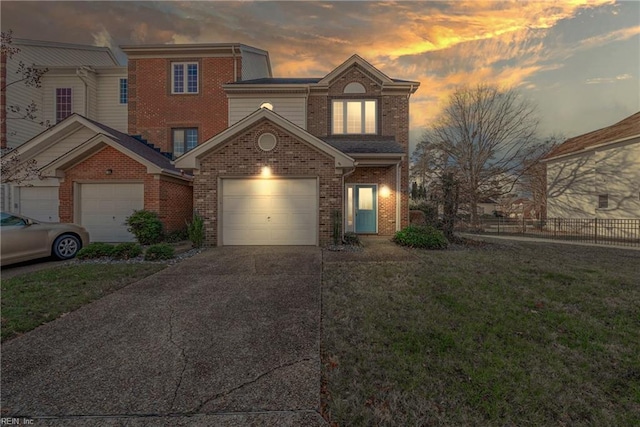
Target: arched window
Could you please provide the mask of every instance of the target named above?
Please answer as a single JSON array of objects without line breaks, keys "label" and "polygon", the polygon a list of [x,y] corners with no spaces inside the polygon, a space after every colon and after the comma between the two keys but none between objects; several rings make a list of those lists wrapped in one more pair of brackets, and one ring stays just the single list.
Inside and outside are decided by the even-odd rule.
[{"label": "arched window", "polygon": [[365,88],[361,83],[355,82],[351,82],[345,87],[344,92],[346,94],[357,94],[364,93],[366,92]]}]

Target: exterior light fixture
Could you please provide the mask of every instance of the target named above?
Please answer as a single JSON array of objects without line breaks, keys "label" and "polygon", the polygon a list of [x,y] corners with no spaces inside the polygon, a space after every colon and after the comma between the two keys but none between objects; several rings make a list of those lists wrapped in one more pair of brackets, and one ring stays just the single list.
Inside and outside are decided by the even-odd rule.
[{"label": "exterior light fixture", "polygon": [[105,173],[108,175],[111,175],[113,172],[113,170],[111,169],[107,169]]},{"label": "exterior light fixture", "polygon": [[270,178],[271,176],[271,168],[268,166],[263,166],[261,172],[261,176],[264,178]]},{"label": "exterior light fixture", "polygon": [[390,190],[388,186],[386,185],[382,185],[380,189],[380,196],[385,198],[389,196],[390,194]]}]

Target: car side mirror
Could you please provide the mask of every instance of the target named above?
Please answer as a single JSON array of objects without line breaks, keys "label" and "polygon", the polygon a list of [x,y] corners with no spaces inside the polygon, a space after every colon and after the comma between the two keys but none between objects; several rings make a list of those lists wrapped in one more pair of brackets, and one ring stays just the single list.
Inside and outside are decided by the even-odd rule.
[{"label": "car side mirror", "polygon": [[25,223],[26,226],[30,226],[34,224],[34,221],[28,218],[26,218],[24,219]]}]

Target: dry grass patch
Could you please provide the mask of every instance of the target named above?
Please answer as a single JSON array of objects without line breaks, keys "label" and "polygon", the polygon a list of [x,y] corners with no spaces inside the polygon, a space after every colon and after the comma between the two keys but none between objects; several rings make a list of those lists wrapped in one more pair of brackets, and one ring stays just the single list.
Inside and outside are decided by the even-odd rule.
[{"label": "dry grass patch", "polygon": [[483,250],[432,252],[414,251],[414,261],[398,263],[332,263],[325,266],[323,289],[323,349],[326,415],[340,425],[632,425],[640,421],[640,251],[523,243]]}]

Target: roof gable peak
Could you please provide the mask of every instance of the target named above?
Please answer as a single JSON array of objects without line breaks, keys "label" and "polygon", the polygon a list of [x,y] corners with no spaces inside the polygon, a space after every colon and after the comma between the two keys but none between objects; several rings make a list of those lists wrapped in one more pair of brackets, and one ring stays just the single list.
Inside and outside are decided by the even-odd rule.
[{"label": "roof gable peak", "polygon": [[355,65],[360,66],[383,83],[393,83],[392,79],[365,60],[357,54],[353,54],[353,55],[320,80],[319,84],[324,85],[328,85],[339,76],[349,69],[351,67]]}]

